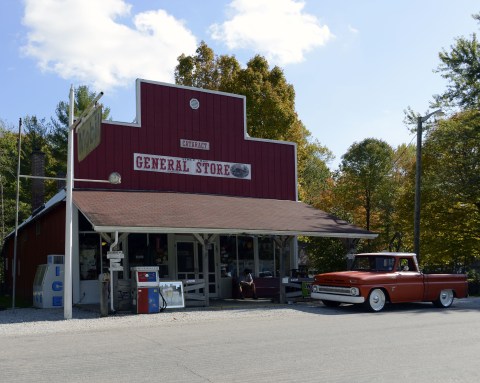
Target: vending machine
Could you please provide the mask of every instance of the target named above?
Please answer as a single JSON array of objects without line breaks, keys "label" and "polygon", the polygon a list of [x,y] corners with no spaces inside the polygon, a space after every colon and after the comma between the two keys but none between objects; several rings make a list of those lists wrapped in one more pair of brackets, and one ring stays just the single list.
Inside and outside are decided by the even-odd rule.
[{"label": "vending machine", "polygon": [[148,266],[146,267],[131,267],[132,277],[132,281],[133,299],[132,303],[134,312],[138,314],[155,313],[160,313],[159,284],[159,276],[158,274],[159,266]]},{"label": "vending machine", "polygon": [[49,255],[47,258],[47,264],[40,264],[37,268],[33,284],[33,303],[35,308],[58,308],[63,307],[64,281],[64,274],[63,255]]}]

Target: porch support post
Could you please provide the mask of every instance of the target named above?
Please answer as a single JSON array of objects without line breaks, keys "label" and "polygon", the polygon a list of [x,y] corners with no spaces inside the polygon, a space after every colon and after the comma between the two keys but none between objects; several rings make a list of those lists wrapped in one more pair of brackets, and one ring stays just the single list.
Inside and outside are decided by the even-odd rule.
[{"label": "porch support post", "polygon": [[291,238],[291,236],[281,236],[277,237],[273,237],[275,242],[280,248],[279,264],[280,282],[279,290],[280,292],[280,298],[279,296],[280,303],[286,303],[286,294],[285,287],[283,283],[283,279],[286,275],[285,266],[286,250],[286,245]]},{"label": "porch support post", "polygon": [[205,287],[204,288],[205,302],[205,306],[208,307],[209,305],[209,277],[208,272],[209,274],[208,263],[208,246],[216,240],[217,234],[211,234],[213,235],[205,234],[201,234],[193,233],[196,239],[201,243],[202,247],[203,271],[202,270]]}]

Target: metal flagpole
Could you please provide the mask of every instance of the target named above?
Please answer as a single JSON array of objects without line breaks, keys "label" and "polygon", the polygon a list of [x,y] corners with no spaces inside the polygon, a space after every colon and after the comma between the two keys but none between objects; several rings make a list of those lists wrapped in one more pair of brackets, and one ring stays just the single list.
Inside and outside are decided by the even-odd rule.
[{"label": "metal flagpole", "polygon": [[19,204],[19,198],[20,176],[20,172],[21,150],[21,135],[22,121],[20,117],[19,122],[19,127],[18,150],[17,173],[16,205],[15,231],[14,242],[14,250],[12,270],[13,276],[12,274],[13,282],[12,280],[13,285],[12,290],[12,310],[15,310],[16,288],[16,278],[17,270],[16,272],[17,258],[18,231]]},{"label": "metal flagpole", "polygon": [[73,152],[73,139],[74,137],[72,128],[74,120],[74,89],[72,84],[70,91],[69,119],[68,136],[67,166],[66,187],[66,211],[65,234],[65,265],[64,288],[64,319],[72,319],[72,236],[72,201],[74,153]]}]

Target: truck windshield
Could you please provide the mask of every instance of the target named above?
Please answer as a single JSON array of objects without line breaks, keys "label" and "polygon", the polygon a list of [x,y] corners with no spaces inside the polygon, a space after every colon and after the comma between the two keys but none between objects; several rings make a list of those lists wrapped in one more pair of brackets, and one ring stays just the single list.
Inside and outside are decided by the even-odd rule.
[{"label": "truck windshield", "polygon": [[395,257],[379,256],[356,256],[351,270],[362,271],[392,271],[394,267],[395,261]]}]

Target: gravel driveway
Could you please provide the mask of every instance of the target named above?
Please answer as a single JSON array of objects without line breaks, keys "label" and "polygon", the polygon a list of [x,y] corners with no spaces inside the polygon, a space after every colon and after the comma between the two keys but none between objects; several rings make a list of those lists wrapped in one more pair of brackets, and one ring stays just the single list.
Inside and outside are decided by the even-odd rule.
[{"label": "gravel driveway", "polygon": [[[93,330],[132,327],[130,326],[143,327],[156,326],[160,323],[185,322],[195,322],[234,318],[238,320],[242,318],[260,317],[270,317],[295,316],[298,311],[309,312],[318,312],[319,307],[334,312],[330,309],[326,308],[318,301],[311,301],[296,303],[292,305],[273,304],[247,300],[242,302],[213,306],[206,308],[192,308],[168,310],[158,314],[134,315],[127,312],[100,318],[97,306],[79,308],[73,307],[73,320],[64,320],[64,309],[47,309],[25,308],[13,310],[9,309],[0,311],[0,336],[15,336],[70,332],[87,332]],[[480,297],[471,297],[469,298],[455,301],[451,309],[445,310],[472,309],[480,309]],[[336,309],[344,312],[363,311],[360,307],[347,306]],[[405,303],[404,305],[389,305],[386,310],[398,311],[410,307]],[[411,304],[415,307],[423,305],[431,307],[429,303],[422,304]]]},{"label": "gravel driveway", "polygon": [[[185,322],[206,321],[226,318],[259,317],[269,316],[292,315],[292,306],[275,304],[246,305],[221,307],[177,309],[156,314],[134,315],[127,312],[100,318],[98,310],[73,307],[73,320],[64,320],[64,309],[46,309],[26,308],[0,311],[0,337],[69,332],[76,332],[129,327],[133,326],[142,327],[156,326],[160,323],[177,322]],[[321,305],[317,302],[302,303],[302,309],[310,310]]]}]

